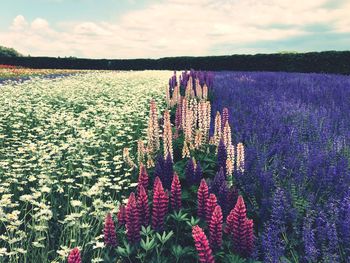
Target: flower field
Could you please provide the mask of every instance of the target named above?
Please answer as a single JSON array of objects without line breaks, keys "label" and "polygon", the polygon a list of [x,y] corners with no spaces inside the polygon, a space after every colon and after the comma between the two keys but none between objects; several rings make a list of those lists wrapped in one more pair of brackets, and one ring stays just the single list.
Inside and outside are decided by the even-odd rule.
[{"label": "flower field", "polygon": [[248,208],[255,223],[259,258],[267,262],[303,262],[350,262],[350,124],[350,78],[345,76],[310,74],[264,73],[239,73],[227,72],[216,74],[213,104],[214,111],[227,107],[232,117],[229,121],[232,128],[233,140],[242,141],[246,147],[246,169],[244,175],[235,178],[240,190],[245,193]]},{"label": "flower field", "polygon": [[0,85],[3,81],[4,83],[11,82],[22,82],[29,79],[34,77],[39,78],[54,78],[61,77],[77,73],[81,73],[84,71],[78,70],[71,70],[43,69],[34,69],[18,67],[10,65],[4,65],[0,64]]},{"label": "flower field", "polygon": [[164,71],[122,72],[91,71],[79,72],[56,79],[34,78],[22,83],[10,81],[0,87],[0,262],[205,262],[350,262],[350,78],[346,76],[310,74],[219,72],[205,72],[187,71],[180,74]]},{"label": "flower field", "polygon": [[71,246],[84,246],[90,254],[87,258],[98,258],[101,253],[101,229],[106,211],[116,211],[120,200],[124,199],[123,193],[135,185],[130,179],[131,169],[123,164],[123,151],[125,147],[130,149],[130,155],[134,155],[138,140],[146,131],[149,100],[154,97],[160,108],[165,107],[164,90],[170,72],[109,73],[91,72],[55,80],[43,79],[36,79],[16,85],[11,84],[0,86],[0,194],[1,198],[0,207],[0,262],[65,262]]}]

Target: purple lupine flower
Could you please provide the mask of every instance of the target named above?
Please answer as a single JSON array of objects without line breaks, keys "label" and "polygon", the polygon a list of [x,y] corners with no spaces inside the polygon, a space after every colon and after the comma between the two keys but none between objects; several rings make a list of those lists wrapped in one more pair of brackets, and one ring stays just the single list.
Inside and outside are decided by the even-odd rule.
[{"label": "purple lupine flower", "polygon": [[197,161],[197,162],[194,174],[194,184],[199,185],[200,182],[203,177],[203,171],[200,165],[199,161]]},{"label": "purple lupine flower", "polygon": [[284,192],[282,188],[277,188],[274,195],[272,207],[271,220],[272,224],[273,224],[284,232],[287,219],[287,208],[288,210],[287,203],[287,199]]},{"label": "purple lupine flower", "polygon": [[228,193],[227,194],[227,210],[230,211],[233,209],[237,201],[238,195],[238,191],[236,187],[235,186],[231,186],[229,189]]},{"label": "purple lupine flower", "polygon": [[169,153],[164,163],[163,170],[163,176],[161,177],[160,178],[163,184],[166,189],[170,190],[173,177],[174,172],[173,167],[173,162],[171,157]]},{"label": "purple lupine flower", "polygon": [[223,168],[224,174],[226,179],[226,168],[227,152],[223,139],[220,139],[219,145],[218,146],[217,161],[219,169]]},{"label": "purple lupine flower", "polygon": [[164,175],[164,165],[165,161],[163,155],[159,154],[156,158],[156,162],[155,165],[153,178],[160,177],[158,178],[162,178],[164,177],[163,173]]},{"label": "purple lupine flower", "polygon": [[189,186],[190,184],[190,186],[194,184],[195,180],[194,181],[195,176],[195,172],[194,163],[192,158],[190,158],[187,163],[185,170],[186,181]]},{"label": "purple lupine flower", "polygon": [[343,198],[340,205],[339,214],[338,227],[339,225],[339,234],[345,254],[349,257],[350,257],[350,245],[349,247],[350,241],[350,190],[348,190],[348,191]]},{"label": "purple lupine flower", "polygon": [[337,231],[335,224],[336,223],[327,223],[326,226],[327,230],[327,234],[328,244],[326,248],[325,249],[323,257],[325,259],[329,262],[340,262],[339,247],[339,243]]},{"label": "purple lupine flower", "polygon": [[230,211],[229,209],[228,202],[228,197],[229,191],[226,180],[224,181],[219,188],[219,191],[217,196],[218,198],[218,203],[222,209],[222,214],[223,212],[224,217],[226,217]]},{"label": "purple lupine flower", "polygon": [[280,231],[275,225],[271,224],[270,224],[265,227],[265,230],[262,237],[262,252],[264,256],[264,262],[277,263],[281,262],[280,258],[284,255],[285,251],[285,245],[281,237],[280,236]]},{"label": "purple lupine flower", "polygon": [[316,246],[315,235],[315,229],[312,228],[313,221],[311,217],[305,217],[304,219],[302,236],[303,244],[304,244],[305,260],[308,262],[317,262],[317,257],[318,259],[319,252]]},{"label": "purple lupine flower", "polygon": [[223,168],[221,168],[219,172],[217,172],[213,180],[210,184],[210,192],[215,194],[216,195],[220,194],[219,193],[219,190],[221,186],[225,181],[225,176]]}]

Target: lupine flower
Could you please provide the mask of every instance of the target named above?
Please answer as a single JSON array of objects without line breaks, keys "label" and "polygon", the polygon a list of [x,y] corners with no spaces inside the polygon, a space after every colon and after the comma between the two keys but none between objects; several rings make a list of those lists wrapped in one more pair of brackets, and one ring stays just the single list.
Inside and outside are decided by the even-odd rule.
[{"label": "lupine flower", "polygon": [[279,188],[277,188],[274,195],[273,200],[271,218],[271,223],[281,230],[281,232],[285,230],[285,226],[287,222],[288,213],[290,212],[291,208],[287,203],[287,199],[283,189]]},{"label": "lupine flower", "polygon": [[199,79],[196,79],[196,86],[195,84],[196,90],[196,94],[197,98],[202,99],[202,88],[199,82]]},{"label": "lupine flower", "polygon": [[305,217],[304,219],[302,236],[303,244],[304,244],[305,260],[308,262],[317,262],[317,257],[318,259],[319,252],[316,246],[315,234],[315,230],[313,229],[312,228],[312,218],[310,217]]},{"label": "lupine flower", "polygon": [[127,237],[130,243],[134,243],[139,242],[140,238],[140,232],[141,228],[139,215],[136,202],[135,195],[134,193],[131,193],[129,197],[126,209],[127,214],[126,219],[126,229]]},{"label": "lupine flower", "polygon": [[224,129],[227,123],[229,123],[229,113],[228,108],[224,107],[226,108],[223,108],[222,113],[222,118],[221,122],[222,126],[222,131],[224,131]]},{"label": "lupine flower", "polygon": [[163,138],[164,155],[164,159],[166,159],[169,154],[171,158],[173,158],[173,154],[172,137],[172,131],[170,119],[170,114],[168,110],[165,110],[164,113],[164,119]]},{"label": "lupine flower", "polygon": [[221,120],[221,116],[219,111],[218,113],[217,111],[215,119],[214,134],[214,140],[216,145],[218,145],[222,136]]},{"label": "lupine flower", "polygon": [[204,83],[203,89],[203,93],[202,96],[203,94],[203,99],[207,100],[208,98],[208,86],[205,84]]},{"label": "lupine flower", "polygon": [[68,258],[68,263],[81,263],[82,261],[81,262],[81,257],[80,252],[78,248],[73,248],[70,252]]},{"label": "lupine flower", "polygon": [[229,190],[227,186],[227,182],[225,181],[224,181],[219,188],[219,191],[217,196],[218,198],[218,203],[222,209],[223,214],[226,216],[231,211],[229,210],[228,209],[228,198]]},{"label": "lupine flower", "polygon": [[222,135],[224,144],[227,150],[231,145],[232,143],[232,137],[231,130],[230,126],[228,122],[226,122],[226,124],[224,126]]},{"label": "lupine flower", "polygon": [[339,211],[339,218],[338,222],[340,231],[339,230],[340,237],[342,241],[345,252],[348,257],[350,257],[350,246],[346,246],[345,244],[350,244],[350,190],[348,190],[348,191],[342,199]]},{"label": "lupine flower", "polygon": [[220,172],[217,172],[213,180],[210,184],[210,192],[215,194],[218,195],[221,186],[225,181],[225,176],[223,168],[221,167],[219,171]]},{"label": "lupine flower", "polygon": [[148,197],[144,187],[141,185],[139,189],[138,195],[137,198],[137,206],[140,223],[143,226],[148,226],[149,224],[150,213],[148,201]]},{"label": "lupine flower", "polygon": [[172,84],[173,83],[170,83],[170,79],[169,82],[169,87],[168,86],[166,87],[165,88],[165,93],[166,97],[165,99],[168,107],[172,106],[171,105],[171,93],[172,85],[171,86],[170,84]]},{"label": "lupine flower", "polygon": [[208,240],[205,234],[201,228],[197,225],[192,227],[192,234],[197,252],[198,252],[199,262],[204,263],[213,263],[215,262],[214,257],[213,257],[211,248],[210,248]]},{"label": "lupine flower", "polygon": [[238,171],[242,173],[244,172],[245,166],[245,154],[244,147],[242,143],[238,143],[237,148],[237,165],[236,163],[237,171]]},{"label": "lupine flower", "polygon": [[192,77],[190,77],[190,79],[187,83],[185,91],[185,96],[186,98],[190,98],[193,97],[192,92],[193,94],[192,81]]},{"label": "lupine flower", "polygon": [[129,148],[126,148],[126,146],[123,150],[123,159],[126,164],[130,167],[132,168],[136,167],[136,164],[133,162],[131,157],[130,156]]},{"label": "lupine flower", "polygon": [[326,227],[327,231],[326,233],[328,241],[328,246],[324,252],[324,258],[328,259],[330,263],[331,262],[340,262],[339,247],[339,242],[338,235],[335,223],[327,222]]},{"label": "lupine flower", "polygon": [[125,206],[121,204],[119,208],[118,215],[117,213],[118,225],[121,226],[122,226],[126,224],[126,218],[127,214],[126,212],[126,208]]},{"label": "lupine flower", "polygon": [[182,99],[180,99],[176,109],[175,118],[175,128],[178,130],[182,129]]},{"label": "lupine flower", "polygon": [[160,178],[164,187],[169,190],[170,190],[171,185],[173,177],[174,172],[173,169],[173,163],[172,159],[170,155],[168,155],[164,163],[162,176]]},{"label": "lupine flower", "polygon": [[226,169],[226,175],[229,181],[232,183],[233,179],[232,180],[232,175],[234,170],[235,156],[235,149],[233,145],[229,145],[227,148],[227,152]]},{"label": "lupine flower", "polygon": [[227,207],[228,211],[231,211],[234,207],[237,201],[238,197],[238,191],[236,187],[235,186],[231,186],[229,189],[227,197]]},{"label": "lupine flower", "polygon": [[144,143],[140,138],[138,141],[137,153],[138,163],[141,163],[145,161],[145,156],[146,150],[144,144]]},{"label": "lupine flower", "polygon": [[198,185],[203,177],[203,171],[200,165],[199,161],[198,160],[195,168],[194,177],[194,184]]},{"label": "lupine flower", "polygon": [[266,224],[265,230],[262,237],[262,249],[264,252],[264,262],[278,263],[280,262],[280,258],[284,255],[285,248],[285,244],[284,243],[281,239],[279,235],[280,235],[280,231],[276,228],[276,226],[272,224],[268,224],[267,226]]},{"label": "lupine flower", "polygon": [[202,132],[201,134],[200,130],[196,130],[195,133],[194,144],[194,148],[196,149],[200,149],[200,148],[202,144]]},{"label": "lupine flower", "polygon": [[[198,129],[202,137],[206,135],[206,128],[205,123],[207,118],[206,113],[207,113],[206,108],[206,102],[202,100],[199,102],[198,109]],[[205,140],[202,140],[202,144],[204,141]]]},{"label": "lupine flower", "polygon": [[192,142],[193,136],[193,131],[194,113],[192,107],[193,107],[192,100],[191,100],[187,103],[187,107],[185,120],[184,133],[186,142],[188,142],[191,146]]},{"label": "lupine flower", "polygon": [[190,152],[186,141],[184,141],[184,144],[182,152],[182,158],[189,158],[190,156]]},{"label": "lupine flower", "polygon": [[212,215],[212,214],[214,210],[217,205],[217,199],[215,195],[216,194],[210,194],[207,200],[206,205],[205,212],[206,210],[206,220],[209,225]]},{"label": "lupine flower", "polygon": [[244,255],[247,257],[250,257],[253,251],[254,247],[254,238],[255,240],[254,233],[254,224],[252,219],[247,219],[245,222],[245,248],[246,246]]},{"label": "lupine flower", "polygon": [[182,120],[181,125],[182,129],[185,130],[186,128],[186,119],[188,108],[188,100],[185,96],[182,100],[182,113],[181,122]]},{"label": "lupine flower", "polygon": [[163,178],[164,176],[163,177],[164,171],[164,165],[165,161],[162,155],[159,154],[156,159],[156,162],[154,170],[154,178],[159,177],[159,178]]},{"label": "lupine flower", "polygon": [[151,168],[155,166],[154,162],[154,158],[153,153],[149,146],[147,146],[146,157],[147,155],[147,168]]},{"label": "lupine flower", "polygon": [[186,180],[188,184],[188,185],[192,185],[194,184],[195,170],[194,163],[193,159],[189,159],[186,166],[185,170],[185,174]]},{"label": "lupine flower", "polygon": [[217,205],[214,210],[209,224],[210,236],[210,245],[213,250],[221,247],[222,243],[222,231],[223,217],[221,207],[218,205]]},{"label": "lupine flower", "polygon": [[180,103],[181,97],[180,93],[180,89],[179,86],[176,85],[173,91],[173,95],[171,101],[171,107],[172,107],[178,103]]},{"label": "lupine flower", "polygon": [[249,257],[253,249],[253,244],[254,240],[253,231],[253,222],[248,220],[246,216],[246,209],[243,198],[242,196],[239,196],[237,202],[235,206],[231,211],[226,220],[226,227],[225,232],[231,236],[233,242],[234,250],[240,255],[244,257]]},{"label": "lupine flower", "polygon": [[140,168],[138,180],[138,185],[137,192],[139,192],[139,187],[142,186],[145,188],[143,189],[148,189],[149,179],[146,168],[141,162],[140,164]]},{"label": "lupine flower", "polygon": [[220,139],[218,147],[217,160],[219,169],[222,168],[223,168],[224,174],[226,179],[226,169],[227,151],[225,145],[223,141],[223,139]]},{"label": "lupine flower", "polygon": [[206,182],[205,179],[202,179],[199,186],[197,194],[197,214],[200,218],[205,219],[206,217],[206,204],[207,200],[209,197],[208,187]]},{"label": "lupine flower", "polygon": [[208,142],[209,138],[209,133],[211,121],[211,106],[210,101],[206,101],[205,106],[206,104],[205,111],[204,109],[202,110],[207,112],[202,114],[206,115],[204,117],[204,125],[205,132],[204,136],[203,136],[205,140],[204,143]]},{"label": "lupine flower", "polygon": [[171,186],[171,206],[173,210],[179,210],[181,207],[181,185],[177,174],[175,172],[174,174]]},{"label": "lupine flower", "polygon": [[156,102],[152,99],[150,103],[150,108],[148,125],[147,134],[147,139],[148,149],[149,153],[155,153],[160,147],[159,134],[159,130],[158,115]]},{"label": "lupine flower", "polygon": [[197,128],[198,118],[198,103],[196,99],[191,99],[190,108],[192,112],[192,131],[193,131]]},{"label": "lupine flower", "polygon": [[163,229],[164,221],[166,214],[168,211],[168,206],[169,198],[164,189],[160,180],[156,183],[154,191],[153,199],[152,220],[152,227],[153,229],[158,231]]},{"label": "lupine flower", "polygon": [[203,100],[199,102],[198,109],[198,128],[201,134],[201,138],[202,140],[201,144],[203,144],[207,143],[209,138],[210,120],[210,113],[211,115],[210,108],[210,102],[208,101],[203,101]]},{"label": "lupine flower", "polygon": [[117,239],[116,235],[114,222],[110,213],[108,213],[105,219],[104,230],[103,229],[104,235],[104,242],[106,246],[115,247],[117,244]]},{"label": "lupine flower", "polygon": [[159,176],[155,177],[155,179],[153,183],[153,188],[152,192],[154,193],[156,189],[157,188],[159,183],[161,183],[161,181],[159,177],[157,177]]}]

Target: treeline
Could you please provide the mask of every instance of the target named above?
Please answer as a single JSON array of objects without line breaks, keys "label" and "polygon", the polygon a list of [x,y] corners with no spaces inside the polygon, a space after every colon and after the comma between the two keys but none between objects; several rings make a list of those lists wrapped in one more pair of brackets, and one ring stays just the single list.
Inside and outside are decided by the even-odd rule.
[{"label": "treeline", "polygon": [[223,70],[248,71],[275,71],[298,72],[334,73],[345,74],[350,74],[350,51],[327,51],[323,52],[297,53],[285,53],[267,54],[245,55],[216,56],[198,57],[171,57],[156,59],[91,59],[69,58],[39,57],[0,57],[0,64],[6,64],[34,68],[76,69],[91,69],[114,70],[144,70],[148,69],[161,70],[180,70],[185,69],[208,70],[216,71]]},{"label": "treeline", "polygon": [[15,49],[2,46],[0,46],[0,57],[16,57],[23,56],[20,53],[15,50]]}]

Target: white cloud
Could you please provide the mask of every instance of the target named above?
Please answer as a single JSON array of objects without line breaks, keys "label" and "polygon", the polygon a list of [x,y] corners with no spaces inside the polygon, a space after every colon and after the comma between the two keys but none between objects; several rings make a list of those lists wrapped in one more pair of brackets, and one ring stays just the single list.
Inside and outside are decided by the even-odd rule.
[{"label": "white cloud", "polygon": [[[123,58],[173,56],[180,55],[208,55],[214,47],[222,45],[236,45],[240,48],[230,51],[233,53],[250,50],[244,46],[261,41],[280,40],[290,37],[308,35],[305,26],[317,24],[329,25],[334,27],[334,32],[341,33],[350,33],[350,19],[347,13],[350,8],[350,3],[334,9],[324,8],[328,0],[259,0],[223,0],[219,1],[209,0],[168,0],[153,4],[141,10],[127,12],[114,22],[99,22],[83,21],[77,22],[63,21],[53,27],[45,20],[39,17],[29,24],[21,14],[15,18],[12,25],[8,30],[0,32],[0,40],[3,44],[14,47],[26,54],[37,55],[98,57]],[[216,47],[216,53],[221,53]]]},{"label": "white cloud", "polygon": [[31,24],[31,28],[34,30],[38,30],[38,31],[42,30],[46,30],[49,29],[49,23],[44,19],[40,18],[36,18]]},{"label": "white cloud", "polygon": [[23,30],[28,24],[24,17],[21,15],[19,15],[15,17],[10,28],[11,30],[15,31],[19,30]]}]

